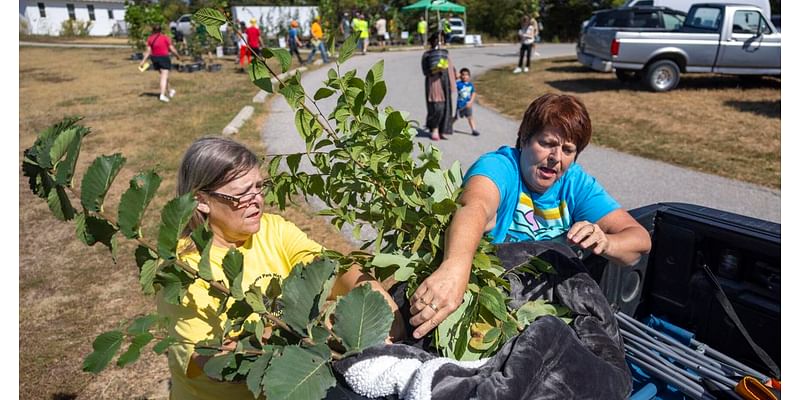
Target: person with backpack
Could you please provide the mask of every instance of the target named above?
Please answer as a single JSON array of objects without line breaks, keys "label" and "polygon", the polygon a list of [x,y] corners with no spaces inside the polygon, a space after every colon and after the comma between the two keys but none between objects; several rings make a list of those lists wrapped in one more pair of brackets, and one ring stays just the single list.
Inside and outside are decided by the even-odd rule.
[{"label": "person with backpack", "polygon": [[437,141],[441,139],[446,139],[445,134],[453,134],[453,122],[452,93],[456,88],[456,71],[447,50],[439,47],[443,44],[441,32],[435,32],[427,39],[431,48],[422,55],[422,69],[425,76],[425,92],[427,109],[426,126],[430,133],[432,140]]},{"label": "person with backpack", "polygon": [[179,61],[180,55],[173,45],[169,37],[161,33],[162,28],[160,24],[152,25],[152,32],[146,41],[147,47],[139,67],[143,71],[145,64],[150,58],[154,69],[160,73],[160,93],[159,100],[166,103],[175,96],[176,91],[169,84],[169,72],[171,68],[170,52],[174,54]]},{"label": "person with backpack", "polygon": [[311,39],[312,49],[307,60],[306,59],[306,64],[310,64],[317,50],[320,51],[322,59],[325,64],[329,63],[327,52],[324,41],[324,36],[320,22],[320,16],[315,16],[311,26],[311,32],[312,36]]}]

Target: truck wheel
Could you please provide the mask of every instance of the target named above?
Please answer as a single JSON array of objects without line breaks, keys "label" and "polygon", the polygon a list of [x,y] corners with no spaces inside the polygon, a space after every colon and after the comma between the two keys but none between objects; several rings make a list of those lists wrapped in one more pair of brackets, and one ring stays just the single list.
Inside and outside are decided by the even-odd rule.
[{"label": "truck wheel", "polygon": [[652,90],[656,92],[666,92],[676,87],[680,78],[680,71],[678,65],[674,62],[670,60],[662,60],[652,63],[647,69],[647,71],[644,77],[644,83]]},{"label": "truck wheel", "polygon": [[636,80],[640,78],[640,72],[636,71],[624,69],[615,69],[615,74],[619,81],[624,82],[630,82]]}]

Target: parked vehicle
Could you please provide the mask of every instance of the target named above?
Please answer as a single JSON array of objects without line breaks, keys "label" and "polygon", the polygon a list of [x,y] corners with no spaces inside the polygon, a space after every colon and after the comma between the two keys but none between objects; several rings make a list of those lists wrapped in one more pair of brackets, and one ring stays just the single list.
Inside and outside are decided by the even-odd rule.
[{"label": "parked vehicle", "polygon": [[466,34],[466,25],[463,19],[455,17],[451,17],[449,20],[451,28],[451,43],[464,43]]},{"label": "parked vehicle", "polygon": [[767,18],[771,18],[771,8],[769,0],[738,0],[734,1],[728,0],[627,0],[622,7],[647,6],[659,6],[666,7],[684,12],[688,12],[693,4],[700,3],[734,3],[742,5],[752,5],[761,8]]},{"label": "parked vehicle", "polygon": [[662,7],[648,7],[621,8],[598,11],[594,13],[582,31],[576,46],[576,53],[579,62],[588,67],[601,72],[610,72],[612,68],[609,47],[618,30],[630,30],[637,31],[644,30],[656,32],[661,31],[675,31],[680,30],[686,17],[686,13]]},{"label": "parked vehicle", "polygon": [[192,14],[184,14],[175,21],[175,29],[183,35],[187,36],[192,34]]},{"label": "parked vehicle", "polygon": [[617,30],[609,46],[612,65],[617,71],[617,76],[623,80],[639,76],[645,85],[657,92],[669,91],[677,86],[681,73],[706,72],[742,75],[781,75],[781,35],[758,7],[733,4],[703,4],[692,5],[682,29],[676,32],[664,32]]}]

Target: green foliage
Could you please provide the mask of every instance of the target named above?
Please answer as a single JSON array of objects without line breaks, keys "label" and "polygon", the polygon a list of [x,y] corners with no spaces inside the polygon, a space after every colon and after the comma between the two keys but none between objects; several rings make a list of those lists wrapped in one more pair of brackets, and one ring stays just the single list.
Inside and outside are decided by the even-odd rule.
[{"label": "green foliage", "polygon": [[162,215],[158,238],[158,249],[160,257],[166,259],[174,259],[179,238],[188,223],[197,204],[192,193],[187,193],[168,202],[165,206]]},{"label": "green foliage", "polygon": [[93,211],[102,212],[104,198],[110,187],[111,183],[125,162],[125,158],[118,153],[111,156],[103,156],[96,158],[85,174],[81,186],[81,203],[86,210]]},{"label": "green foliage", "polygon": [[331,289],[337,266],[330,260],[318,260],[306,266],[294,268],[284,283],[283,288],[284,319],[288,325],[298,333],[306,332],[308,325],[321,311]]},{"label": "green foliage", "polygon": [[145,211],[160,185],[161,179],[153,170],[145,173],[139,174],[132,178],[130,182],[130,187],[121,197],[118,215],[119,228],[126,237],[132,239],[141,236],[139,229],[140,222]]},{"label": "green foliage", "polygon": [[363,285],[354,289],[339,301],[334,318],[335,322],[333,329],[337,336],[341,338],[344,346],[348,353],[357,353],[369,347],[383,343],[389,333],[393,319],[393,314],[385,301],[380,301],[383,295],[371,289],[368,285]]},{"label": "green foliage", "polygon": [[335,386],[336,382],[332,372],[329,367],[330,353],[326,346],[322,345],[311,349],[295,346],[286,346],[281,354],[274,355],[265,375],[266,384],[265,389],[266,397],[272,400],[310,400],[323,398],[328,389]]},{"label": "green foliage", "polygon": [[102,334],[95,339],[92,345],[93,351],[85,360],[83,366],[84,371],[89,372],[98,373],[104,369],[108,364],[120,348],[123,342],[124,334],[119,331],[110,331]]},{"label": "green foliage", "polygon": [[125,4],[126,9],[125,16],[125,21],[127,25],[128,43],[137,51],[143,51],[146,47],[146,39],[151,32],[153,25],[161,25],[163,33],[169,32],[167,21],[161,9],[161,5],[157,3],[133,1],[127,0]]},{"label": "green foliage", "polygon": [[89,35],[93,22],[88,20],[86,21],[67,19],[61,23],[61,26],[59,34],[63,37],[85,37]]}]

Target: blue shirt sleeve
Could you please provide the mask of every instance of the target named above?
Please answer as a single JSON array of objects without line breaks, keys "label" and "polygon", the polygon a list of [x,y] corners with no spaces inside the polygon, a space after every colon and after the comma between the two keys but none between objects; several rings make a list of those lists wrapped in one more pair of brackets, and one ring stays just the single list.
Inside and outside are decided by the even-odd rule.
[{"label": "blue shirt sleeve", "polygon": [[607,193],[600,183],[595,178],[584,171],[577,165],[573,165],[578,169],[575,177],[572,181],[573,187],[573,206],[574,214],[572,215],[573,223],[584,220],[595,223],[611,212],[621,207],[617,201]]}]

